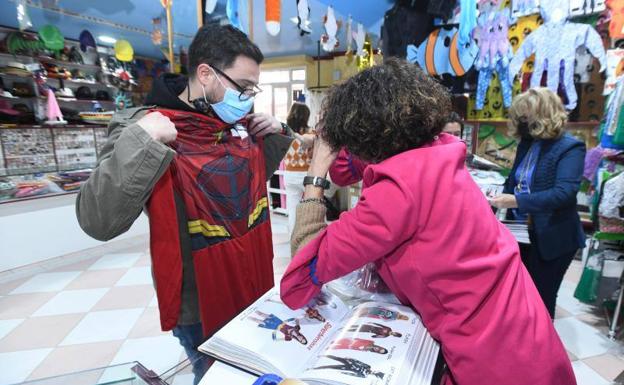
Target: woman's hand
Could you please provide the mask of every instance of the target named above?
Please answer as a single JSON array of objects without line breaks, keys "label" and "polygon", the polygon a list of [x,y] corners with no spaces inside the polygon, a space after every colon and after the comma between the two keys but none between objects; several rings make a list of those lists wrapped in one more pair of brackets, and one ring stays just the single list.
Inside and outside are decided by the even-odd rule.
[{"label": "woman's hand", "polygon": [[[311,164],[308,170],[308,176],[327,178],[328,171],[336,158],[338,154],[338,152],[333,151],[327,143],[319,137],[317,137],[314,143],[313,158],[312,156]],[[319,199],[324,197],[324,190],[319,187],[311,185],[306,185],[304,192],[304,199],[316,198]]]},{"label": "woman's hand", "polygon": [[489,200],[489,203],[493,206],[499,209],[503,209],[518,208],[518,206],[515,195],[511,194],[501,194]]},{"label": "woman's hand", "polygon": [[329,145],[324,140],[319,137],[318,136],[314,142],[313,157],[308,172],[308,176],[314,176],[326,178],[329,170],[338,155],[338,151],[333,151]]}]

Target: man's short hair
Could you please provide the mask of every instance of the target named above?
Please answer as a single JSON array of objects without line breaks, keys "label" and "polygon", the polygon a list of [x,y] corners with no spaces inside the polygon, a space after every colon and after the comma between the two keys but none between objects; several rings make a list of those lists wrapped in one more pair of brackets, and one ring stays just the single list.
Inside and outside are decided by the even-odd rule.
[{"label": "man's short hair", "polygon": [[208,24],[200,28],[193,39],[189,48],[189,73],[191,77],[195,76],[196,69],[201,64],[208,64],[222,70],[224,70],[232,66],[237,57],[241,55],[252,59],[259,64],[264,60],[264,56],[258,47],[241,31],[230,25],[223,26],[216,24]]}]

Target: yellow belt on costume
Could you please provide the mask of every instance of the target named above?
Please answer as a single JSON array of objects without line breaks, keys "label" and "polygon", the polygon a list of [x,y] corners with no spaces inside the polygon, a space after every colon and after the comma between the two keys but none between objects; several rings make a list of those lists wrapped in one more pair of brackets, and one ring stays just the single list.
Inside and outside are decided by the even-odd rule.
[{"label": "yellow belt on costume", "polygon": [[204,237],[230,237],[229,232],[223,226],[215,225],[210,224],[204,220],[196,220],[188,222],[189,232],[191,234],[197,234],[201,233]]},{"label": "yellow belt on costume", "polygon": [[268,199],[269,198],[265,197],[259,200],[255,208],[251,214],[250,214],[248,222],[248,227],[251,227],[255,222],[261,214],[263,210],[268,208]]},{"label": "yellow belt on costume", "polygon": [[[189,234],[201,234],[206,237],[230,237],[230,234],[224,226],[210,224],[204,220],[194,220],[188,222]],[[252,226],[260,216],[264,210],[268,208],[268,198],[264,197],[258,201],[253,211],[249,216],[248,221],[248,227]]]}]

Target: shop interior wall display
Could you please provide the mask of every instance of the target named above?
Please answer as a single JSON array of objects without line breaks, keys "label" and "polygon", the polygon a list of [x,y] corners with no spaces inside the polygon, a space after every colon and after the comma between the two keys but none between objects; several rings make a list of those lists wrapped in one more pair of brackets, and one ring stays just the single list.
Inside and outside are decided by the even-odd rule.
[{"label": "shop interior wall display", "polygon": [[[570,120],[577,121],[600,120],[604,109],[604,100],[602,96],[605,80],[605,75],[598,72],[600,65],[594,57],[588,67],[588,78],[582,79],[577,77],[575,83],[579,97],[579,101],[575,110],[570,112]],[[507,116],[507,110],[503,105],[503,99],[499,80],[494,73],[488,89],[484,108],[478,112],[475,107],[475,97],[471,94],[467,115],[469,119],[478,120],[505,120]],[[529,34],[543,24],[543,18],[538,14],[534,14],[517,18],[515,24],[510,25],[508,35],[514,54]],[[602,37],[607,48],[609,46],[608,25],[605,21],[605,12],[602,13],[573,19],[573,21],[592,25]],[[533,71],[534,54],[523,64],[522,73],[526,74]],[[520,82],[517,78],[513,84],[513,97],[522,92]],[[506,0],[501,3],[501,8],[510,7],[511,0]]]}]

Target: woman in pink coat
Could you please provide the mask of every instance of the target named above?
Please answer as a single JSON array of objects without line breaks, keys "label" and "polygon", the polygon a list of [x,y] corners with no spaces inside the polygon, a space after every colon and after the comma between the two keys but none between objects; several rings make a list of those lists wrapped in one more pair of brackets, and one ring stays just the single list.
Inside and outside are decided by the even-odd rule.
[{"label": "woman in pink coat", "polygon": [[[297,251],[281,282],[282,300],[292,308],[301,308],[320,291],[322,285],[372,262],[377,264],[381,277],[401,301],[415,309],[434,338],[440,342],[443,355],[449,368],[444,383],[462,385],[502,384],[507,385],[571,385],[576,383],[569,359],[535,287],[521,261],[516,240],[495,217],[487,201],[465,168],[466,145],[454,137],[440,133],[452,104],[444,88],[414,66],[398,60],[390,60],[386,64],[366,70],[331,90],[325,101],[322,127],[309,172],[304,198],[298,208],[292,246]],[[343,148],[369,164],[364,171],[362,196],[356,207],[327,227],[324,221],[323,188],[324,180],[338,150]]]}]

